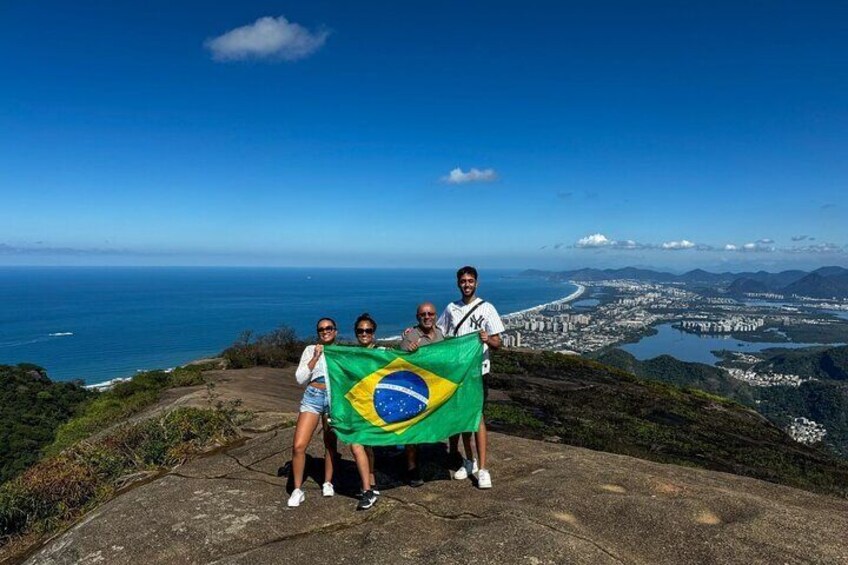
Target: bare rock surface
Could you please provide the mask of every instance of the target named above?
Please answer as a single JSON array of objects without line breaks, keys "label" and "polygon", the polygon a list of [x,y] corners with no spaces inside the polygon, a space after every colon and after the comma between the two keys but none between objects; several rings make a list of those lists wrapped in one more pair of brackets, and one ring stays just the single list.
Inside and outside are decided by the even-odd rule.
[{"label": "bare rock surface", "polygon": [[304,387],[297,384],[294,375],[294,367],[282,368],[257,367],[243,370],[216,370],[204,372],[204,376],[211,387],[203,386],[186,387],[167,390],[157,404],[133,418],[136,420],[141,419],[179,407],[208,407],[218,402],[240,401],[242,409],[250,411],[253,417],[244,430],[249,433],[267,431],[296,418]]},{"label": "bare rock surface", "polygon": [[[28,563],[48,564],[193,563],[442,563],[848,563],[848,501],[728,474],[654,463],[623,456],[490,433],[493,490],[481,492],[472,481],[450,481],[444,469],[444,446],[430,446],[421,453],[426,485],[414,489],[396,482],[403,458],[386,452],[378,461],[382,495],[373,510],[355,512],[356,478],[347,448],[338,469],[337,496],[325,499],[320,493],[322,447],[318,435],[314,440],[304,505],[294,510],[285,507],[287,480],[278,471],[289,460],[293,428],[279,428],[257,434],[246,442],[181,467],[155,481],[140,486],[103,505],[29,557]],[[289,370],[222,371],[215,392],[245,399],[244,406],[258,414],[281,414],[290,419],[301,394]],[[195,391],[167,401],[166,405],[184,405]]]}]

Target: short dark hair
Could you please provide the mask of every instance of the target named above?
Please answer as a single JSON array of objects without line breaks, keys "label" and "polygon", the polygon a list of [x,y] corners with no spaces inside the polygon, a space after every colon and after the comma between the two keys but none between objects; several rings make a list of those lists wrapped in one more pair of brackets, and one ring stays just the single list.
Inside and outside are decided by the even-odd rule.
[{"label": "short dark hair", "polygon": [[377,326],[377,322],[371,317],[369,313],[366,312],[361,314],[356,320],[354,324],[354,329],[355,331],[360,322],[366,321],[370,323],[373,327],[376,332]]},{"label": "short dark hair", "polygon": [[334,328],[338,327],[334,319],[333,319],[329,317],[321,317],[323,318],[319,318],[316,324],[316,330],[320,325],[322,321],[326,320],[332,322]]},{"label": "short dark hair", "polygon": [[458,281],[463,275],[469,275],[473,276],[475,280],[478,280],[478,273],[476,269],[472,266],[462,266],[457,272],[456,276]]}]

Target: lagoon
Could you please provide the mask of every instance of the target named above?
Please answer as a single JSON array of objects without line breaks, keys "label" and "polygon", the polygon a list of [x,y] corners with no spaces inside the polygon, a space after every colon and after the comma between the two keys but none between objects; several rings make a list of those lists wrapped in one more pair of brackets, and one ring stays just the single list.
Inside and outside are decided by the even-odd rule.
[{"label": "lagoon", "polygon": [[816,346],[822,344],[806,343],[766,342],[748,342],[727,336],[713,336],[692,334],[673,328],[671,322],[654,327],[659,332],[655,335],[643,337],[639,342],[623,345],[618,348],[630,353],[640,360],[650,359],[665,354],[671,355],[682,361],[703,363],[712,365],[720,360],[711,351],[724,350],[752,353],[771,348],[799,348]]}]

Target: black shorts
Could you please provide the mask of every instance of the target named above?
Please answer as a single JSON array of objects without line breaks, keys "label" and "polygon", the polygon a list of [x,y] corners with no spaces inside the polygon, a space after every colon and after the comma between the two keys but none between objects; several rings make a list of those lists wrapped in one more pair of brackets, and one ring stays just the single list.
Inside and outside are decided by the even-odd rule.
[{"label": "black shorts", "polygon": [[489,390],[489,374],[482,375],[483,397],[483,409],[485,412]]}]

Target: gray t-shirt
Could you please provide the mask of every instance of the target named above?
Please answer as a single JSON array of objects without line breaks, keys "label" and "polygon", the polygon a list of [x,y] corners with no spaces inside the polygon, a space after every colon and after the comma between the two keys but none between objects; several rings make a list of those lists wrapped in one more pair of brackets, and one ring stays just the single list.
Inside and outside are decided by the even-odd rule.
[{"label": "gray t-shirt", "polygon": [[411,351],[411,344],[418,343],[420,347],[444,340],[444,335],[441,329],[437,327],[434,327],[433,333],[429,335],[425,334],[418,326],[416,326],[412,328],[411,327],[409,332],[405,332],[399,347],[405,351]]}]

